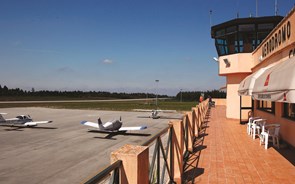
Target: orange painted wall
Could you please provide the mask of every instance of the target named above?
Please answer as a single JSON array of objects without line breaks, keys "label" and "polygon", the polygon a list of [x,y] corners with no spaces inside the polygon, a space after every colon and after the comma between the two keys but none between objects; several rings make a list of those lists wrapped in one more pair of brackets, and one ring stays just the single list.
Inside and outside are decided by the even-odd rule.
[{"label": "orange painted wall", "polygon": [[[295,9],[293,8],[287,16],[283,20],[268,36],[261,44],[253,53],[253,61],[256,66],[252,68],[254,72],[261,68],[273,63],[282,62],[290,57],[290,52],[292,53],[291,57],[295,57],[294,52],[295,54]],[[282,117],[283,113],[283,103],[277,102],[275,106],[275,114],[273,114],[257,109],[257,101],[255,101],[254,115],[262,117],[267,119],[267,123],[277,123],[281,124],[280,135],[283,140],[295,147],[295,121]],[[263,45],[277,33],[283,26],[287,25],[287,22],[289,22],[291,26],[291,34],[290,38],[286,40],[286,41],[276,48],[262,60],[260,59],[263,51]],[[293,73],[289,75],[294,75]]]},{"label": "orange painted wall", "polygon": [[[223,76],[231,74],[244,73],[250,73],[252,72],[251,69],[254,65],[251,53],[241,53],[237,54],[233,54],[219,57],[219,75]],[[223,61],[226,59],[229,61],[229,65],[225,65],[227,64]]]},{"label": "orange painted wall", "polygon": [[227,118],[238,119],[240,118],[240,97],[237,92],[239,87],[240,82],[248,75],[241,73],[237,74],[235,74],[227,75],[227,90],[226,105],[227,103],[226,110],[226,116]]},{"label": "orange painted wall", "polygon": [[285,141],[295,147],[295,121],[290,120],[286,118],[282,117],[283,113],[283,103],[281,103],[277,102],[275,106],[275,114],[271,114],[271,113],[260,110],[256,108],[257,106],[257,100],[255,103],[254,116],[258,116],[267,119],[267,123],[278,123],[281,125],[280,132],[280,137]]}]

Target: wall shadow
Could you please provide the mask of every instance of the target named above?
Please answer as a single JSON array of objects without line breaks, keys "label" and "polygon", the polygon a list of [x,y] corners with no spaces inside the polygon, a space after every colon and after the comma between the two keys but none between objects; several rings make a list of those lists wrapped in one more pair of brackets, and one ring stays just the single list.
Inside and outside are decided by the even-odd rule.
[{"label": "wall shadow", "polygon": [[183,177],[183,183],[195,183],[196,178],[204,173],[204,168],[200,168],[198,167],[201,154],[202,150],[206,149],[207,147],[208,146],[204,145],[204,140],[206,136],[208,136],[208,133],[207,135],[206,131],[209,127],[208,124],[211,122],[208,120],[210,117],[209,112],[210,114],[210,110],[209,108],[208,113],[206,116],[206,120],[203,123],[199,132],[199,136],[195,138],[194,142],[193,149],[188,158],[184,164],[183,172],[184,170]]}]

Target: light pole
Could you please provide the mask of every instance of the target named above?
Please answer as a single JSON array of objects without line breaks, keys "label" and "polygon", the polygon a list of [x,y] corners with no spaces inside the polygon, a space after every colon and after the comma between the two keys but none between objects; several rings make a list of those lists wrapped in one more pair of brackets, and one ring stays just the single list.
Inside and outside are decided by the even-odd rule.
[{"label": "light pole", "polygon": [[159,80],[155,80],[156,84],[156,108],[158,108],[158,93],[157,95],[158,88],[158,84]]}]

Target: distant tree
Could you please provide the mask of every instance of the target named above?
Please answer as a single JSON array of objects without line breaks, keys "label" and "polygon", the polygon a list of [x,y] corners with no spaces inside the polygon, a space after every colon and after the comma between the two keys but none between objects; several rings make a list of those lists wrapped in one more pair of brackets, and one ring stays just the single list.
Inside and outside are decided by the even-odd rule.
[{"label": "distant tree", "polygon": [[[226,98],[226,93],[218,90],[213,90],[211,91],[194,91],[182,92],[182,101],[198,101],[200,96],[201,96],[202,93],[204,93],[204,96],[206,100],[210,95],[213,98]],[[181,96],[180,92],[175,96],[176,100],[180,100],[180,94]]]}]

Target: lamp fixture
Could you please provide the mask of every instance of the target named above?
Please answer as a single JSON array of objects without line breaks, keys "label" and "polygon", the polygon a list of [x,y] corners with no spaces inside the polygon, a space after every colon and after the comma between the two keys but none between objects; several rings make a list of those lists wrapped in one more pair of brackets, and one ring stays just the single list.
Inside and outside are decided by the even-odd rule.
[{"label": "lamp fixture", "polygon": [[228,59],[224,58],[226,59],[223,59],[224,63],[225,63],[226,67],[230,67],[230,61],[229,63]]}]

